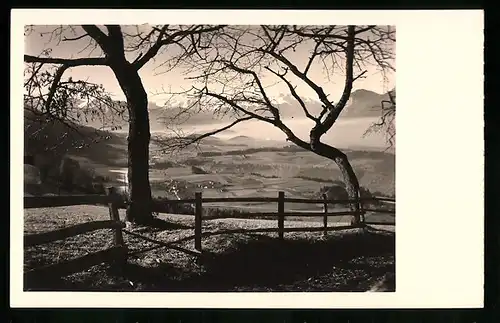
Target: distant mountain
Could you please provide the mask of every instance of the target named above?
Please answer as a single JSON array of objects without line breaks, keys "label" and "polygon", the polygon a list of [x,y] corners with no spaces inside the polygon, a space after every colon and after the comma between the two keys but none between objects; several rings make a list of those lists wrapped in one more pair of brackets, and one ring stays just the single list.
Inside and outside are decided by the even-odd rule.
[{"label": "distant mountain", "polygon": [[239,135],[239,136],[232,137],[226,140],[229,141],[239,141],[254,140],[248,136],[243,135]]},{"label": "distant mountain", "polygon": [[359,89],[351,93],[350,98],[340,117],[347,117],[351,118],[358,117],[376,117],[381,116],[381,102],[384,100],[388,100],[389,98],[388,94],[379,94],[375,92],[363,89]]},{"label": "distant mountain", "polygon": [[[224,121],[231,120],[230,116],[219,117],[214,115],[205,109],[197,109],[195,106],[193,109],[189,110],[182,106],[170,107],[162,107],[153,102],[149,102],[148,105],[150,125],[151,131],[159,131],[166,130],[169,126],[194,125],[204,125]],[[110,115],[105,116],[104,128],[109,130],[112,126],[122,128],[118,130],[126,131],[128,128],[128,111],[125,111],[124,115],[121,117]],[[83,120],[82,125],[89,126],[100,129],[104,126],[101,118],[92,120],[84,121]]]},{"label": "distant mountain", "polygon": [[[381,94],[368,90],[360,89],[352,92],[349,101],[339,117],[344,118],[376,117],[381,116],[381,101],[390,99],[388,93]],[[303,109],[292,95],[288,94],[281,97],[282,102],[278,106],[284,118],[291,118],[304,117]],[[314,115],[318,115],[322,109],[322,104],[318,101],[308,98],[304,98],[303,100],[309,112]]]},{"label": "distant mountain", "polygon": [[[186,105],[178,104],[172,107],[162,107],[150,101],[148,105],[151,131],[159,131],[166,130],[169,126],[178,127],[183,125],[188,126],[205,125],[223,122],[229,122],[234,120],[232,115],[215,115],[206,109],[194,106],[189,109],[185,107],[188,103]],[[381,115],[381,101],[389,99],[388,93],[380,94],[369,90],[361,89],[352,92],[351,96],[346,106],[339,117],[344,118],[377,117]],[[293,96],[287,94],[280,97],[280,101],[276,105],[280,111],[283,119],[294,118],[305,118],[303,110]],[[111,129],[110,125],[121,127],[122,132],[128,130],[128,114],[126,111],[123,117],[107,116],[106,118],[105,129]],[[322,104],[317,100],[310,98],[302,98],[309,112],[314,115],[318,115],[322,109]],[[81,124],[98,128],[103,128],[103,120],[90,120]]]}]

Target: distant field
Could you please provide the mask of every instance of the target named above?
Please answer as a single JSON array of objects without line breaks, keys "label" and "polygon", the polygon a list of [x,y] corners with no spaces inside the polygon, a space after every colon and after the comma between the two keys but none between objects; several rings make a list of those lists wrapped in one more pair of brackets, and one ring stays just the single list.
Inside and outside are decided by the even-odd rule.
[{"label": "distant field", "polygon": [[[157,168],[152,163],[151,178],[153,183],[160,184],[164,179],[182,181],[199,186],[203,191],[204,196],[214,197],[249,196],[277,196],[277,191],[284,190],[287,197],[310,197],[317,193],[320,187],[342,179],[340,171],[334,162],[299,148],[292,149],[275,146],[248,149],[248,146],[225,146],[224,140],[219,140],[218,149],[212,149],[216,142],[212,140],[206,146],[203,142],[197,150],[193,149],[186,151],[180,156],[163,156],[159,153],[153,153],[155,162],[161,164],[167,161],[175,164],[167,169]],[[395,195],[395,154],[373,151],[367,151],[347,150],[346,152],[358,176],[361,185],[373,192],[389,196]],[[197,169],[201,169],[205,174],[195,173],[190,165],[195,165]]]},{"label": "distant field", "polygon": [[[201,190],[205,197],[276,197],[279,191],[284,191],[287,197],[315,197],[321,187],[342,179],[336,163],[295,146],[283,147],[286,143],[274,140],[263,140],[241,135],[207,138],[198,145],[179,151],[172,152],[164,148],[165,134],[158,132],[152,134],[150,149],[150,177],[153,195],[174,198],[192,198],[195,190]],[[79,161],[82,167],[94,170],[98,174],[108,177],[111,185],[121,185],[125,176],[118,171],[126,172],[127,160],[126,133],[115,133],[97,132],[91,128],[82,128],[84,134],[90,138],[97,133],[101,139],[96,142],[86,139],[88,146],[81,148],[74,148],[67,142],[68,154]],[[344,149],[350,160],[362,186],[377,194],[391,196],[395,195],[395,154],[369,149],[362,150]],[[265,205],[245,204],[240,203],[228,207],[245,208],[257,207],[259,211],[272,211],[276,209],[276,205],[269,204]],[[292,210],[312,209],[310,206],[297,204],[286,207]],[[27,141],[29,147],[41,142]]]}]

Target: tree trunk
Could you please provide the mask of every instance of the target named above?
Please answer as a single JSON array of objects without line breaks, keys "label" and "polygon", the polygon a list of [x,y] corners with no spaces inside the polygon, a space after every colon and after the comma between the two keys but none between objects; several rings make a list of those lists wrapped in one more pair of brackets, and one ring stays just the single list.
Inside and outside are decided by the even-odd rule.
[{"label": "tree trunk", "polygon": [[353,220],[351,224],[358,227],[361,223],[361,216],[360,212],[361,210],[359,200],[359,190],[360,192],[359,183],[357,177],[351,165],[348,160],[347,156],[342,152],[341,155],[335,158],[334,161],[338,166],[343,176],[344,181],[346,185],[346,189],[348,196],[350,200],[356,200],[356,202],[350,204],[350,210],[354,212]]},{"label": "tree trunk", "polygon": [[349,203],[350,210],[356,213],[353,218],[351,225],[357,226],[361,225],[361,221],[359,197],[360,186],[356,175],[347,157],[344,153],[337,149],[328,145],[321,143],[315,143],[313,152],[314,152],[335,162],[339,168],[343,176],[343,179],[345,183],[347,193],[350,200],[355,200],[359,202]]},{"label": "tree trunk", "polygon": [[128,149],[128,177],[129,203],[126,214],[126,220],[135,223],[146,223],[152,219],[152,202],[151,189],[149,179],[149,154],[150,132],[148,109],[148,98],[140,77],[136,69],[126,61],[124,60],[112,65],[113,71],[126,97],[129,116]]}]

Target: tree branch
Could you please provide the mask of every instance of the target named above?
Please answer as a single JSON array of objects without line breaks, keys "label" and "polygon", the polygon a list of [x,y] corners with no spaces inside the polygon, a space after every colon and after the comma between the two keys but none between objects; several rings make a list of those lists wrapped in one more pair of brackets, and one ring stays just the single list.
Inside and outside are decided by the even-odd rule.
[{"label": "tree branch", "polygon": [[64,72],[68,69],[68,65],[61,65],[57,70],[54,76],[54,80],[53,80],[49,90],[48,96],[45,105],[47,113],[48,112],[52,103],[55,93],[58,87],[60,81]]},{"label": "tree branch", "polygon": [[[316,44],[305,68],[303,73],[305,74],[303,75],[307,75],[308,72],[316,56],[320,55],[320,51],[319,53],[318,50],[321,44],[325,42],[324,41],[323,39],[319,39],[321,40],[316,40]],[[332,26],[328,29],[327,33],[331,32],[332,29],[333,31],[333,26]]]},{"label": "tree branch", "polygon": [[331,128],[339,116],[346,104],[350,96],[354,79],[353,74],[354,48],[355,26],[348,26],[347,52],[346,55],[346,74],[344,88],[342,95],[338,103],[327,113],[324,121],[318,124],[311,130],[310,134],[311,146],[318,145],[321,136]]},{"label": "tree branch", "polygon": [[225,25],[203,28],[198,29],[199,26],[186,30],[180,30],[173,33],[164,38],[167,30],[168,25],[161,27],[159,35],[154,45],[148,49],[148,50],[144,55],[137,58],[136,59],[133,64],[138,71],[141,68],[152,58],[157,54],[161,47],[170,44],[180,41],[188,36],[202,33],[207,32],[215,31],[220,29],[224,27]]},{"label": "tree branch", "polygon": [[284,56],[271,51],[265,50],[261,50],[266,53],[267,53],[279,61],[285,64],[290,70],[295,75],[302,80],[317,93],[318,97],[322,103],[326,106],[330,106],[332,105],[323,89],[312,81],[312,80],[303,73],[299,71],[297,67],[290,61]]},{"label": "tree branch", "polygon": [[138,70],[143,66],[152,58],[156,55],[160,48],[165,44],[163,38],[168,28],[168,25],[164,25],[159,31],[159,34],[157,39],[154,45],[148,49],[148,51],[143,56],[142,54],[137,57],[132,64],[135,65],[136,69]]},{"label": "tree branch", "polygon": [[184,148],[188,146],[198,142],[205,138],[209,137],[229,129],[233,127],[239,123],[253,119],[252,115],[247,117],[244,117],[236,120],[230,124],[226,126],[213,131],[207,132],[194,138],[178,138],[179,140],[183,139],[187,139],[187,142],[178,142],[177,144],[173,144],[172,146],[180,148]]},{"label": "tree branch", "polygon": [[82,39],[89,36],[89,34],[85,33],[87,34],[79,35],[81,36],[71,37],[65,37],[61,40],[64,41],[74,41]]},{"label": "tree branch", "polygon": [[40,57],[29,55],[24,55],[24,62],[29,63],[33,63],[56,64],[61,64],[70,67],[83,66],[87,65],[92,66],[99,66],[108,65],[108,59],[103,57],[95,58],[86,58],[68,59],[62,58],[44,57]]},{"label": "tree branch", "polygon": [[292,95],[299,103],[303,110],[306,117],[315,122],[319,122],[319,119],[316,118],[310,114],[304,102],[300,96],[298,94],[295,89],[295,88],[285,77],[286,71],[283,75],[273,70],[267,66],[265,68],[277,76],[284,81],[287,85]]},{"label": "tree branch", "polygon": [[[310,145],[296,136],[291,129],[286,126],[280,119],[271,119],[263,117],[244,108],[240,106],[232,100],[231,100],[226,97],[219,94],[208,92],[208,89],[204,94],[215,98],[231,106],[244,114],[248,115],[250,119],[255,119],[263,121],[271,124],[279,129],[286,135],[288,140],[303,148],[311,151]],[[245,117],[241,119],[246,119]]]},{"label": "tree branch", "polygon": [[229,105],[235,109],[256,119],[273,124],[273,125],[277,124],[275,120],[264,117],[252,112],[245,109],[240,106],[233,101],[224,96],[212,92],[208,92],[208,90],[206,90],[204,94],[215,98]]},{"label": "tree branch", "polygon": [[[216,44],[213,51],[202,53],[206,55],[193,63],[193,71],[199,71],[199,75],[190,78],[206,84],[197,96],[208,96],[208,103],[214,98],[235,112],[241,112],[258,120],[272,124],[286,134],[288,140],[306,149],[316,152],[315,148],[324,148],[321,143],[321,138],[335,123],[346,105],[351,93],[354,81],[364,76],[363,64],[374,57],[377,64],[383,68],[383,61],[390,58],[391,50],[384,47],[385,41],[394,41],[375,26],[363,26],[355,28],[354,26],[318,26],[314,27],[260,26],[259,33],[236,28],[234,34],[232,28],[222,34],[216,33],[216,37],[220,35],[220,42]],[[260,84],[261,76],[261,69],[270,71],[288,86],[289,92],[300,105],[306,117],[316,122],[309,134],[308,140],[304,141],[297,137],[279,118],[279,111],[270,101],[266,94],[267,89]],[[345,76],[342,93],[336,104],[331,100],[324,89],[307,75],[318,57],[324,62],[324,56],[329,56],[334,66],[340,68]],[[318,116],[309,113],[305,101],[299,96],[291,78],[285,76],[288,70],[316,93],[323,107]],[[302,43],[309,44],[312,51],[306,59],[304,70],[292,61],[285,51]],[[210,92],[206,89],[208,84],[220,85],[223,90]],[[240,45],[240,34],[246,36]],[[274,113],[273,115],[263,114],[262,111]],[[360,74],[353,71],[359,67]],[[379,37],[373,40],[372,34]],[[275,69],[273,63],[280,67]],[[263,59],[266,55],[269,60]],[[231,92],[226,92],[226,87]]]},{"label": "tree branch", "polygon": [[107,44],[109,44],[108,51],[109,53],[113,52],[113,56],[117,56],[123,58],[125,57],[124,42],[123,36],[120,25],[105,25],[108,31],[109,36],[107,38]]},{"label": "tree branch", "polygon": [[223,61],[223,63],[231,69],[237,72],[244,74],[252,75],[252,76],[258,87],[261,94],[264,99],[266,106],[270,111],[273,115],[276,120],[279,120],[280,118],[279,110],[275,107],[274,107],[266,93],[264,88],[256,72],[236,66],[233,62]]},{"label": "tree branch", "polygon": [[91,37],[97,42],[102,49],[106,52],[108,48],[108,36],[96,26],[94,25],[81,25],[81,26],[87,33]]},{"label": "tree branch", "polygon": [[[294,25],[294,29],[291,32],[303,37],[311,39],[331,40],[335,39],[348,41],[349,36],[344,36],[336,34],[330,34],[330,33],[332,29],[330,29],[328,33],[312,32],[305,32],[295,26]],[[370,30],[374,29],[376,26],[374,25],[370,25],[366,27],[355,31],[355,35],[357,35]]]}]

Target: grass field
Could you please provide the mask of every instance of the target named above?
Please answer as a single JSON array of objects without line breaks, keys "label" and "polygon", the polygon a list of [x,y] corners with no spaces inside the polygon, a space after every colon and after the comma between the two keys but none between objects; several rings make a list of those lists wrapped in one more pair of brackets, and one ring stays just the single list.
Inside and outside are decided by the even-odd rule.
[{"label": "grass field", "polygon": [[[395,237],[391,227],[378,226],[365,231],[358,229],[344,229],[330,232],[326,238],[320,233],[285,233],[285,241],[277,240],[277,233],[259,233],[258,229],[276,227],[277,221],[228,219],[203,221],[203,255],[201,259],[193,253],[193,216],[160,214],[157,227],[129,227],[130,232],[161,242],[163,246],[128,234],[124,237],[131,254],[127,265],[119,271],[105,264],[95,266],[86,271],[72,275],[56,281],[28,282],[25,288],[30,290],[117,291],[366,291],[384,277],[394,277],[395,265]],[[77,257],[111,247],[111,231],[100,230],[61,241],[28,248],[24,250],[25,270]],[[49,231],[75,224],[108,218],[107,208],[98,206],[73,206],[24,210],[24,234]],[[285,227],[321,226],[316,222],[285,221]],[[395,285],[388,288],[394,290]]]}]

